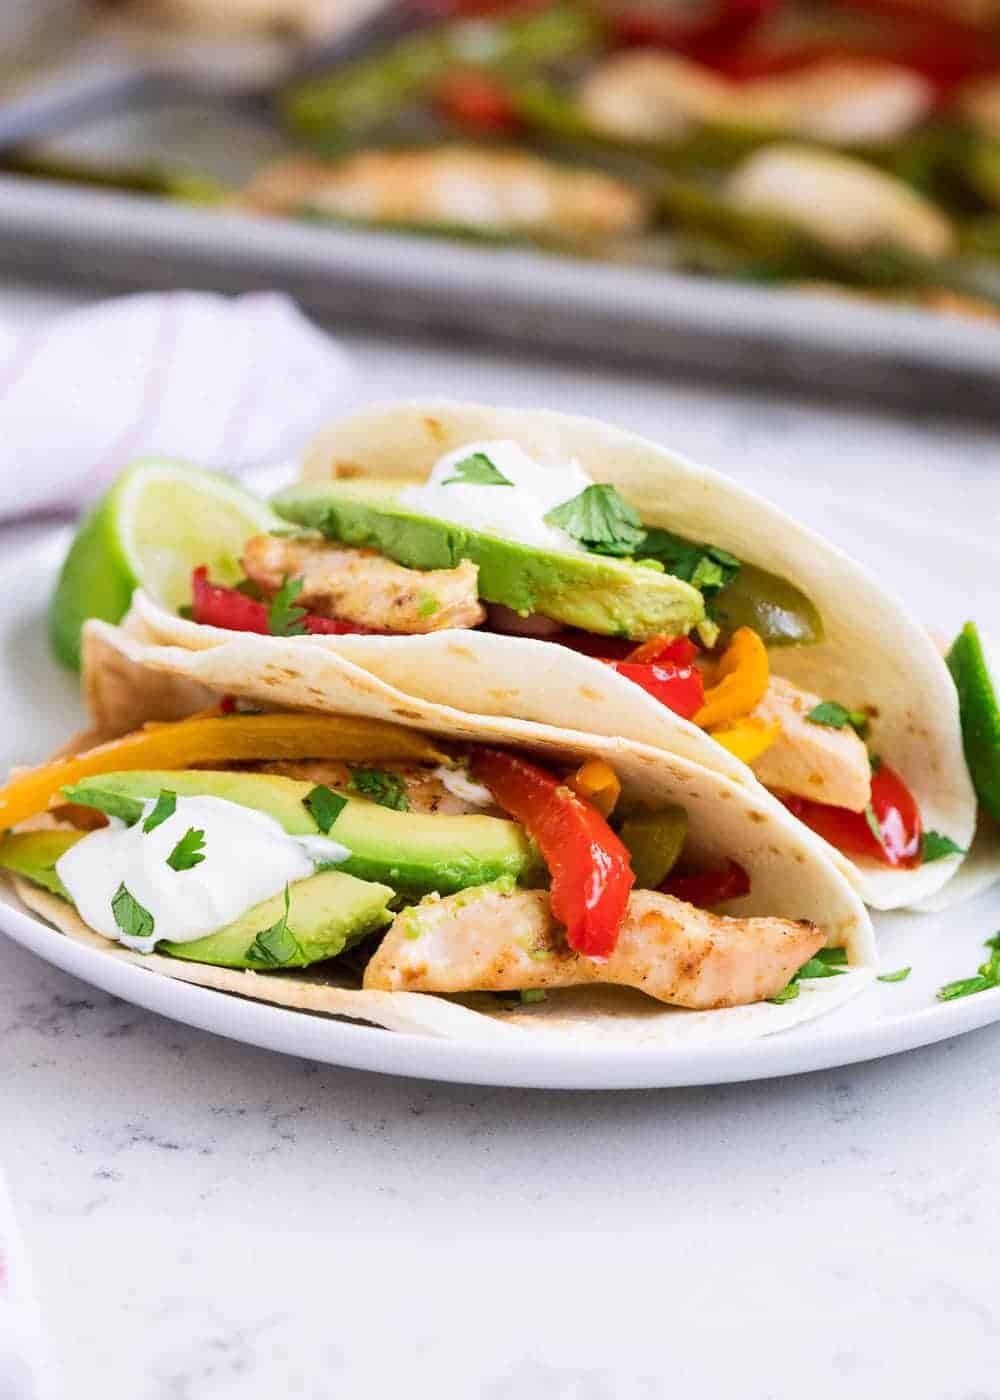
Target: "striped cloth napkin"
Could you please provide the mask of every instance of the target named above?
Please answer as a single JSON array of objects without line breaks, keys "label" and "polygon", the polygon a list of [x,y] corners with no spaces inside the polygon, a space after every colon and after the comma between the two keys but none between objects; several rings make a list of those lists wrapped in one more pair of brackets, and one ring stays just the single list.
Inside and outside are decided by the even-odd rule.
[{"label": "striped cloth napkin", "polygon": [[15,1222],[10,1197],[0,1172],[0,1400],[49,1400],[56,1394],[54,1362],[43,1335],[38,1308],[23,1246]]},{"label": "striped cloth napkin", "polygon": [[236,471],[292,456],[316,429],[344,407],[350,378],[349,358],[338,344],[304,317],[293,302],[276,292],[233,297],[182,291],[127,296],[62,313],[26,331],[0,319],[0,520],[40,511],[73,510],[95,497],[132,458],[150,455],[176,457],[219,470]]}]

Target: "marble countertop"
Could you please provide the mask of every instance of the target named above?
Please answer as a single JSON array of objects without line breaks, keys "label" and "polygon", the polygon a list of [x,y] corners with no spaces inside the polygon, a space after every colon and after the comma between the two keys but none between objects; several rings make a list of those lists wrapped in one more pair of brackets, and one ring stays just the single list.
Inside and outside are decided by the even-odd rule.
[{"label": "marble countertop", "polygon": [[[608,1400],[612,1397],[771,1400],[907,1393],[909,1400],[987,1400],[997,1394],[1000,1120],[995,1089],[1000,1027],[879,1063],[768,1083],[655,1093],[565,1094],[440,1086],[328,1068],[269,1054],[170,1023],[81,984],[0,938],[0,1155],[37,1276],[46,1331],[73,1400],[269,1400],[273,1397],[435,1396],[437,1400]],[[361,400],[431,391],[582,410],[636,427],[782,496],[790,508],[848,542],[846,501],[860,493],[891,530],[893,501],[902,489],[925,503],[926,537],[914,532],[912,574],[933,617],[931,544],[998,516],[997,435],[982,429],[586,369],[352,336]],[[28,320],[69,299],[63,293],[5,289],[0,312]],[[0,534],[6,545],[26,536],[23,525]]]}]

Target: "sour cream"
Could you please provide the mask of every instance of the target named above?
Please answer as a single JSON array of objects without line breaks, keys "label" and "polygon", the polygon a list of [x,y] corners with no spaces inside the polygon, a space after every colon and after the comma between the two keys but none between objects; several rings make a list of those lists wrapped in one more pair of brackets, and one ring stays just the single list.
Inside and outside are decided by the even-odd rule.
[{"label": "sour cream", "polygon": [[[142,952],[151,952],[157,941],[190,942],[221,930],[255,905],[283,891],[286,884],[308,878],[319,864],[337,864],[349,858],[349,849],[324,837],[290,837],[274,818],[236,803],[209,796],[177,797],[175,813],[147,834],[140,820],[130,827],[113,818],[109,826],[88,834],[57,860],[56,871],[84,921],[99,933]],[[111,903],[122,883],[134,899],[154,918],[154,932],[148,937],[129,937],[118,926]],[[191,828],[203,833],[202,861],[179,872],[168,864],[168,856]],[[156,804],[151,799],[144,804],[143,820]]]},{"label": "sour cream", "polygon": [[[544,516],[553,508],[577,496],[594,481],[574,460],[562,463],[533,461],[513,440],[473,441],[441,457],[425,483],[402,491],[399,501],[415,512],[493,534],[539,548],[565,553],[586,552],[563,530],[545,523]],[[483,454],[512,485],[478,485],[455,480],[457,464],[477,453]]]},{"label": "sour cream", "polygon": [[433,770],[433,775],[438,778],[449,793],[459,799],[472,805],[485,807],[494,805],[495,799],[488,788],[473,781],[464,768],[450,768],[444,765],[440,765]]}]

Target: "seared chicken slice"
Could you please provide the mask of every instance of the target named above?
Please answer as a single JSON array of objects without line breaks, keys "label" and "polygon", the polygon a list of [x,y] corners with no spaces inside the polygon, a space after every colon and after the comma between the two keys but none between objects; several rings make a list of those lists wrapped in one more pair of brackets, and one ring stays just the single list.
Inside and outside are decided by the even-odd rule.
[{"label": "seared chicken slice", "polygon": [[482,622],[486,615],[478,597],[478,566],[464,559],[455,569],[422,571],[402,566],[373,551],[316,540],[264,535],[252,538],[246,545],[242,561],[247,576],[267,593],[277,592],[285,578],[301,580],[303,585],[295,603],[313,612],[396,633],[423,634],[450,628],[472,628]]},{"label": "seared chicken slice", "polygon": [[753,713],[754,717],[769,722],[777,721],[781,727],[780,737],[751,765],[758,780],[769,788],[857,812],[863,811],[871,797],[871,769],[869,755],[863,742],[850,726],[837,729],[807,720],[808,713],[821,703],[820,697],[802,690],[783,678],[772,676],[765,696]]},{"label": "seared chicken slice", "polygon": [[602,172],[565,167],[519,151],[446,146],[431,149],[366,151],[334,164],[301,157],[266,169],[240,197],[239,204],[264,212],[285,212],[306,206],[339,218],[377,223],[463,228],[487,234],[521,234],[578,241],[624,235],[641,229],[648,213],[646,198],[629,184]]},{"label": "seared chicken slice", "polygon": [[724,187],[734,205],[779,217],[837,251],[850,254],[885,243],[928,259],[946,256],[955,246],[955,233],[950,221],[938,208],[907,185],[852,157],[790,144],[775,144],[759,150],[734,171]]},{"label": "seared chicken slice", "polygon": [[[399,776],[406,790],[408,808],[411,812],[444,815],[506,815],[493,802],[473,802],[447,786],[439,770],[420,764],[375,761],[366,765]],[[254,766],[255,770],[272,773],[317,785],[323,785],[355,798],[362,796],[353,789],[351,771],[346,763],[334,760],[308,759],[270,762]],[[458,767],[459,788],[462,780],[469,781],[463,769]]]},{"label": "seared chicken slice", "polygon": [[599,131],[628,140],[668,142],[681,139],[702,124],[722,123],[840,143],[888,140],[909,129],[929,111],[934,101],[934,86],[914,71],[892,63],[829,61],[810,64],[789,72],[736,84],[694,61],[659,51],[635,51],[618,54],[599,67],[582,83],[578,99],[589,122]]},{"label": "seared chicken slice", "polygon": [[733,85],[710,69],[679,56],[657,51],[632,51],[616,55],[590,73],[579,90],[579,101],[583,114],[595,130],[627,140],[668,142],[681,139],[699,125],[728,120],[733,100]]},{"label": "seared chicken slice", "polygon": [[590,959],[567,947],[563,928],[552,917],[548,892],[487,886],[438,899],[432,897],[398,915],[365,971],[364,988],[446,993],[556,988],[604,982],[634,987],[661,1001],[694,1009],[711,1009],[752,1003],[776,995],[824,942],[823,932],[811,923],[772,918],[735,918],[715,915],[654,891],[633,892],[614,953],[604,962]]}]

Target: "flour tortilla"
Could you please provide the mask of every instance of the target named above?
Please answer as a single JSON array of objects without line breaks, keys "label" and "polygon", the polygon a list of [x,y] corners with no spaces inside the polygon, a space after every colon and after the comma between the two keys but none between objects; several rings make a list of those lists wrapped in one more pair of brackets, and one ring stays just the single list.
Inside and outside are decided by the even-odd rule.
[{"label": "flour tortilla", "polygon": [[[744,487],[638,436],[593,420],[549,412],[440,401],[419,401],[373,406],[332,427],[315,440],[305,457],[304,478],[423,477],[442,454],[473,440],[510,438],[537,460],[577,460],[597,481],[614,483],[638,509],[644,521],[696,540],[708,540],[796,584],[819,608],[827,635],[820,646],[771,650],[772,670],[821,695],[854,707],[873,705],[872,748],[904,776],[919,803],[926,828],[944,832],[964,848],[972,842],[976,803],[962,753],[956,693],[946,669],[922,625],[882,582],[838,549]],[[470,631],[451,631],[419,637],[313,637],[292,641],[297,651],[338,656],[412,697],[478,715],[536,721],[562,729],[626,737],[697,762],[745,786],[760,788],[750,770],[698,729],[599,662],[541,641]],[[881,910],[914,904],[931,896],[952,877],[961,858],[949,857],[914,870],[897,870],[863,859],[854,864],[825,846],[828,857],[849,868],[866,902]],[[202,651],[222,643],[234,634],[185,622],[137,594],[131,624],[146,639]]]},{"label": "flour tortilla", "polygon": [[226,691],[283,708],[315,708],[314,681],[322,680],[323,710],[406,722],[453,741],[497,742],[555,762],[576,764],[600,756],[613,765],[626,793],[654,806],[677,802],[688,810],[690,854],[709,867],[735,857],[751,874],[751,895],[721,906],[721,912],[811,919],[826,930],[829,943],[847,948],[849,969],[844,975],[805,983],[796,1000],[701,1013],[668,1007],[629,989],[592,987],[554,991],[542,1004],[512,1007],[484,994],[456,997],[365,991],[338,982],[327,968],[271,975],[216,968],[127,950],[89,929],[67,903],[20,879],[14,883],[21,901],[68,937],[149,972],[287,1007],[354,1019],[396,1030],[470,1042],[517,1043],[517,1035],[543,1036],[553,1042],[585,1046],[664,1046],[749,1039],[791,1027],[835,1008],[863,989],[875,975],[876,955],[870,917],[849,881],[823,854],[819,843],[761,794],[675,755],[621,739],[561,732],[547,725],[487,717],[475,722],[465,713],[409,697],[325,649],[306,652],[281,639],[247,635],[199,652],[152,645],[107,624],[90,622],[84,636],[85,683],[96,726],[89,737],[111,737],[103,724],[109,716],[120,734],[150,718],[180,718]]}]

